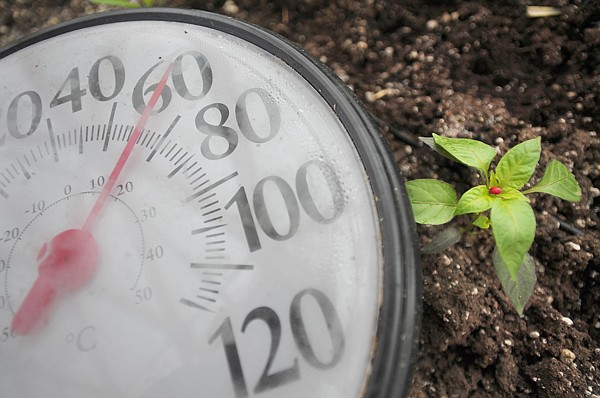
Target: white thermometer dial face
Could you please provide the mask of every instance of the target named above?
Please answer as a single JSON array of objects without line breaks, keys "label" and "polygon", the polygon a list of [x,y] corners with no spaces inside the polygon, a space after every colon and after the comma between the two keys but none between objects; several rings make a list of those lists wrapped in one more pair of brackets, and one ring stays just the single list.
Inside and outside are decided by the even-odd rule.
[{"label": "white thermometer dial face", "polygon": [[[73,30],[30,45],[0,60],[0,309],[0,397],[216,397],[229,398],[254,397],[336,398],[361,397],[369,378],[382,291],[382,244],[374,196],[362,161],[345,127],[317,90],[288,65],[262,49],[232,35],[197,25],[158,21],[128,21]],[[37,308],[41,324],[33,331],[21,334],[10,329],[13,319],[41,277],[43,258],[49,253],[51,239],[67,229],[82,228],[169,63],[173,65],[157,103],[105,203],[90,230],[99,250],[94,276],[77,288],[56,293],[47,306]]]}]

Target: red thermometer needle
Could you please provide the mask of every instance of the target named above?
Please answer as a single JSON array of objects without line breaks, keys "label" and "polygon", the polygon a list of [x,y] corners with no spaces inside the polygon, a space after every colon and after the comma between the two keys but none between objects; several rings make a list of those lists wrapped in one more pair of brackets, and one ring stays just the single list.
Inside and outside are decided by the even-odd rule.
[{"label": "red thermometer needle", "polygon": [[169,64],[136,125],[126,145],[114,167],[103,189],[95,203],[82,229],[69,229],[58,234],[48,244],[44,244],[39,253],[37,258],[40,262],[38,268],[38,276],[36,280],[13,318],[11,327],[13,332],[20,335],[26,335],[35,331],[47,320],[53,304],[57,298],[65,293],[76,290],[90,281],[94,274],[97,266],[99,254],[98,246],[93,236],[90,232],[95,222],[126,163],[151,113],[163,91],[173,64]]},{"label": "red thermometer needle", "polygon": [[135,144],[140,136],[145,124],[157,102],[166,84],[167,79],[173,65],[170,64],[161,79],[149,102],[146,106],[127,143],[111,173],[108,180],[87,219],[82,229],[90,231],[98,215],[101,211],[120,174],[132,151]]}]

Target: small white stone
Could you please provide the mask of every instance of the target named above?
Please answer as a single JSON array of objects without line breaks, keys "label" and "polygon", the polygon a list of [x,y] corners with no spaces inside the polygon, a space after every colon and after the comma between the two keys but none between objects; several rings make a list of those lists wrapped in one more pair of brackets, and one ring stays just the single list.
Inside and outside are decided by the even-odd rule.
[{"label": "small white stone", "polygon": [[566,317],[562,317],[561,320],[561,321],[565,323],[566,325],[571,326],[574,324],[572,320],[570,318]]},{"label": "small white stone", "polygon": [[533,331],[529,333],[529,337],[533,339],[536,339],[540,337],[540,333],[536,331]]},{"label": "small white stone", "polygon": [[445,266],[449,266],[452,262],[452,259],[446,255],[443,255],[442,258],[442,262]]},{"label": "small white stone", "polygon": [[505,345],[511,347],[513,344],[513,342],[509,339],[505,339],[504,342]]},{"label": "small white stone", "polygon": [[235,2],[231,0],[227,0],[224,4],[223,6],[223,10],[226,14],[230,15],[234,15],[238,13],[239,12],[239,8]]},{"label": "small white stone", "polygon": [[573,242],[566,242],[565,246],[569,246],[570,247],[574,250],[576,251],[580,251],[581,249],[580,245]]},{"label": "small white stone", "polygon": [[430,20],[426,22],[426,28],[429,30],[433,30],[438,27],[439,23],[435,20]]}]

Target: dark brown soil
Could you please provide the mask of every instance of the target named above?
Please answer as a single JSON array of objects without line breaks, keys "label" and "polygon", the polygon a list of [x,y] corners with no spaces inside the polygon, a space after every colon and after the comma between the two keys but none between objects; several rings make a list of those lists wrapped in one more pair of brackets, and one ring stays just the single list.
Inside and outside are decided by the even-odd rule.
[{"label": "dark brown soil", "polygon": [[[216,11],[259,24],[293,40],[329,66],[351,87],[381,123],[401,171],[406,178],[442,178],[463,191],[477,181],[474,173],[414,144],[414,136],[429,136],[434,132],[448,136],[476,138],[504,150],[524,140],[541,135],[543,150],[539,174],[550,159],[557,159],[570,166],[584,192],[581,202],[573,204],[547,196],[532,197],[538,227],[531,253],[536,262],[538,285],[522,319],[518,316],[503,293],[490,260],[493,243],[485,231],[466,233],[460,243],[440,253],[422,256],[424,287],[424,311],[420,352],[410,397],[600,397],[600,143],[597,134],[600,128],[600,2],[596,0],[546,0],[543,4],[560,8],[560,16],[533,19],[526,16],[526,5],[543,5],[523,0],[479,1],[310,0],[271,2],[264,0],[211,1],[203,0],[172,0],[168,5]],[[0,44],[4,44],[32,30],[101,9],[82,0],[0,0]],[[421,243],[426,245],[440,228],[419,226]],[[470,221],[465,215],[452,224],[460,229],[468,229]]]}]

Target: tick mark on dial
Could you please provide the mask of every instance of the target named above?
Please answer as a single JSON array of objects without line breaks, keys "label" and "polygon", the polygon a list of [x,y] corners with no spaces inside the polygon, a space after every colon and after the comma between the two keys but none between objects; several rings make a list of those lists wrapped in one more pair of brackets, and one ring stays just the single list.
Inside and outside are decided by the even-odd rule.
[{"label": "tick mark on dial", "polygon": [[228,224],[220,224],[222,225],[217,225],[201,228],[192,230],[191,233],[193,235],[201,234],[220,228],[224,227]]},{"label": "tick mark on dial", "polygon": [[246,264],[228,264],[206,263],[191,263],[190,266],[195,269],[202,269],[207,270],[205,269],[218,270],[253,270],[255,266]]},{"label": "tick mark on dial", "polygon": [[[189,157],[182,163],[169,173],[167,177],[170,178],[171,178],[181,171],[181,170],[193,157],[193,155],[192,155]],[[176,164],[182,160],[188,153],[187,151],[175,164]]]},{"label": "tick mark on dial", "polygon": [[211,310],[206,307],[196,303],[190,300],[183,298],[181,298],[179,302],[184,305],[189,306],[189,307],[205,311],[212,313],[214,313],[215,312]]},{"label": "tick mark on dial", "polygon": [[188,197],[189,198],[185,199],[184,203],[187,203],[211,191],[226,182],[238,176],[238,172],[236,171],[222,178],[214,183]]},{"label": "tick mark on dial", "polygon": [[114,102],[112,106],[111,112],[109,118],[107,126],[105,126],[106,130],[105,137],[104,136],[103,152],[107,151],[110,139],[110,136],[112,131],[114,118],[117,105],[117,102]]}]

